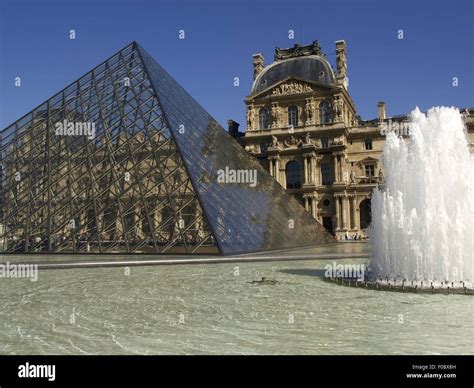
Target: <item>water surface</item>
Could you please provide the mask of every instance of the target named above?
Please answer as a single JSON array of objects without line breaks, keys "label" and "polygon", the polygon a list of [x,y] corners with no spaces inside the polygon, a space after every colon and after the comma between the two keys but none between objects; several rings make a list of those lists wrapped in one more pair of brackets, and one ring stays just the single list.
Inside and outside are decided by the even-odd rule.
[{"label": "water surface", "polygon": [[[316,260],[234,264],[193,265],[53,270],[40,271],[37,283],[26,279],[0,279],[0,354],[474,354],[473,298],[461,295],[423,295],[386,292],[339,286],[324,281],[321,277],[325,265],[333,261]],[[360,251],[360,244],[343,244],[324,250]],[[274,285],[251,284],[262,276],[279,281]],[[362,259],[346,260],[337,263],[365,263]]]}]

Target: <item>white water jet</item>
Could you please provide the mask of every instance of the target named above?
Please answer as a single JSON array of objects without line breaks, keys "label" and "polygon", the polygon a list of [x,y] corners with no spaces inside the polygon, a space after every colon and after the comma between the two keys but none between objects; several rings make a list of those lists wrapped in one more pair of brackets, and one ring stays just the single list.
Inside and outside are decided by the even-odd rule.
[{"label": "white water jet", "polygon": [[388,133],[383,152],[382,160],[386,176],[384,189],[375,189],[372,198],[372,223],[370,232],[372,255],[370,263],[371,277],[376,278],[405,279],[409,281],[426,280],[437,284],[447,281],[458,284],[462,281],[471,283],[474,278],[474,158],[470,153],[463,120],[458,108],[436,107],[429,110],[426,115],[417,108],[410,114],[410,131],[409,138],[404,140],[393,133]]}]

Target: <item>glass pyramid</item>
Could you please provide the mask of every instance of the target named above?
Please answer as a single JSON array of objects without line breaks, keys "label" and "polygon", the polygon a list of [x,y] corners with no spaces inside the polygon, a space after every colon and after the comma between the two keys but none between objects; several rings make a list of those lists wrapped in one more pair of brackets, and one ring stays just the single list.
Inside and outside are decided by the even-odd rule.
[{"label": "glass pyramid", "polygon": [[[1,132],[0,145],[0,250],[5,253],[238,253],[312,245],[332,240],[330,236],[265,170],[258,161],[249,156],[237,142],[159,65],[134,41],[104,62]],[[232,171],[241,177],[255,176],[256,181],[232,179]],[[227,179],[221,179],[225,170]]]}]

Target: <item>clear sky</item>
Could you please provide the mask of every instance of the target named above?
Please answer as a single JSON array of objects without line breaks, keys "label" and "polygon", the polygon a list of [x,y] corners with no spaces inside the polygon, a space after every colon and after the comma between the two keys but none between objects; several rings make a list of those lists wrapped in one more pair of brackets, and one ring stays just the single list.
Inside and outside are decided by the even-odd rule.
[{"label": "clear sky", "polygon": [[[198,1],[82,0],[43,1],[0,0],[0,130],[44,101],[130,42],[136,40],[194,97],[227,129],[227,118],[232,118],[245,126],[245,106],[243,100],[250,90],[252,82],[252,53],[264,53],[266,64],[271,63],[275,46],[289,47],[296,43],[308,44],[317,39],[335,68],[335,40],[346,40],[349,83],[349,90],[363,119],[376,118],[376,101],[386,101],[388,115],[406,114],[418,105],[423,111],[435,105],[474,107],[474,1],[468,0],[328,1],[216,1],[202,0]],[[76,40],[69,39],[70,29],[76,30]],[[289,29],[295,30],[295,40],[288,39]],[[178,30],[185,30],[185,40],[179,40]],[[14,86],[16,76],[21,77],[21,87]],[[240,87],[234,87],[234,77],[240,77]],[[459,86],[453,88],[453,77],[458,77]],[[404,39],[398,39],[398,30],[403,30]]]}]

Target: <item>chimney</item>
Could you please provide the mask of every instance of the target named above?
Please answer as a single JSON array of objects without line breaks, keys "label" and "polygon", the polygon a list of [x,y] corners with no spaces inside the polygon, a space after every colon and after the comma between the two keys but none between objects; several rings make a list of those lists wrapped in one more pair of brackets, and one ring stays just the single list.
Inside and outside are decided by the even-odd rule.
[{"label": "chimney", "polygon": [[229,119],[228,122],[228,131],[231,136],[235,138],[237,138],[241,136],[238,129],[240,124],[231,119]]},{"label": "chimney", "polygon": [[347,72],[346,49],[346,44],[344,40],[340,40],[335,42],[336,46],[336,55],[337,77],[337,81],[341,86],[342,84],[347,91],[348,83]]},{"label": "chimney", "polygon": [[386,119],[386,103],[381,101],[377,103],[378,113],[378,118],[379,120],[383,120]]},{"label": "chimney", "polygon": [[252,58],[253,68],[253,76],[254,80],[256,79],[258,75],[264,68],[264,58],[263,54],[259,53],[255,54],[254,54]]}]

